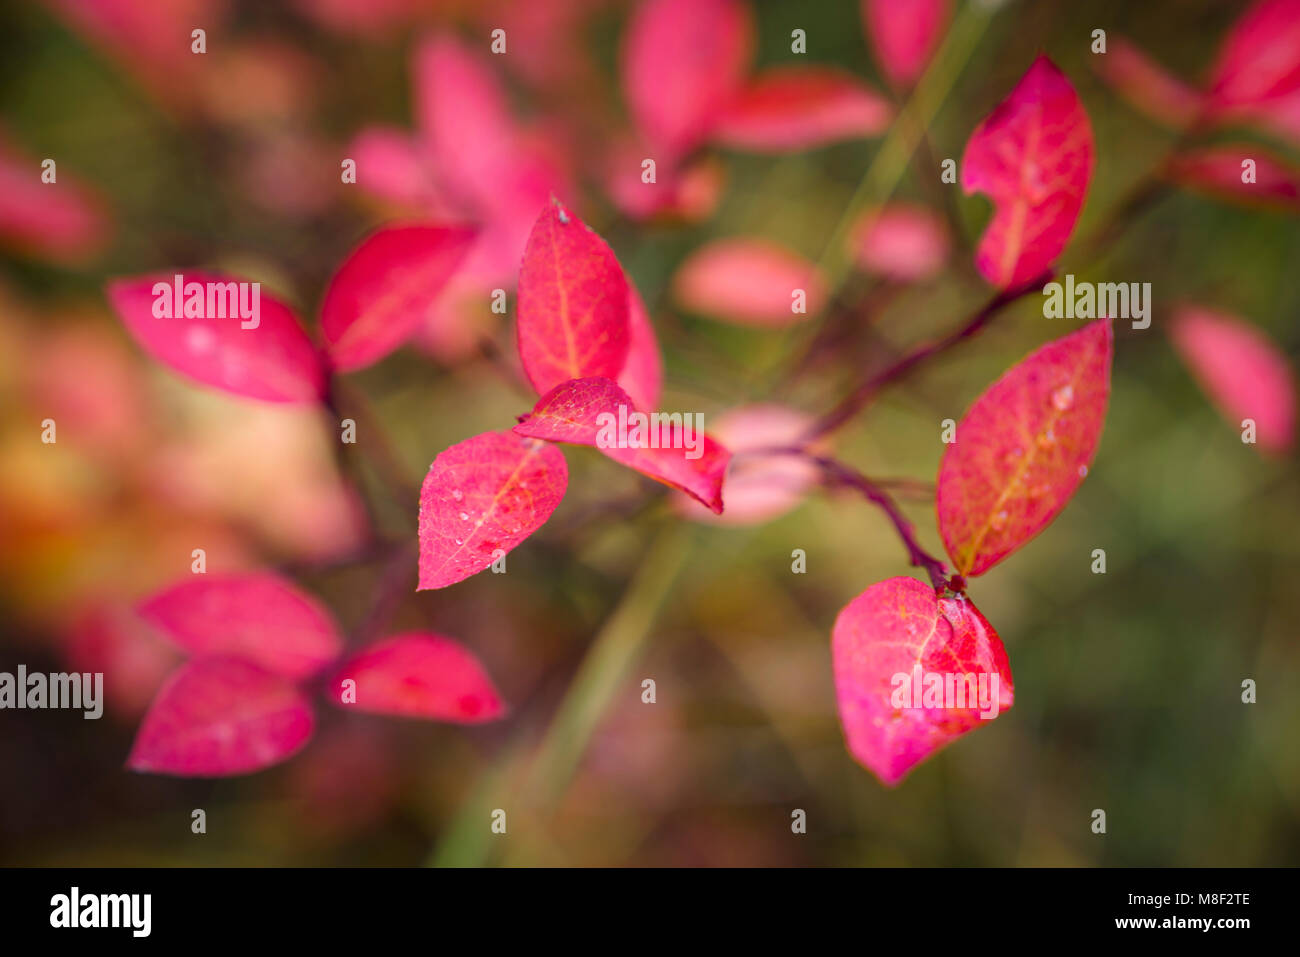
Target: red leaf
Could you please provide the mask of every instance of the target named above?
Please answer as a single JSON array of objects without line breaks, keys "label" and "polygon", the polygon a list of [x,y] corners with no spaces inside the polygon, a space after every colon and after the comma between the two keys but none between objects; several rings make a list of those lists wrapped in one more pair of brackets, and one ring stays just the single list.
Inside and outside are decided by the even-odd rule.
[{"label": "red leaf", "polygon": [[321,329],[335,368],[348,371],[368,366],[398,348],[422,325],[430,309],[465,258],[477,234],[470,228],[430,225],[389,226],[370,234],[347,258],[332,277],[322,304]]},{"label": "red leaf", "polygon": [[915,282],[933,277],[941,271],[947,258],[949,246],[948,232],[942,217],[924,207],[896,203],[865,213],[854,229],[852,239],[857,261],[864,269],[900,282]]},{"label": "red leaf", "polygon": [[617,380],[639,408],[654,408],[658,406],[662,385],[662,360],[655,331],[641,296],[633,283],[628,280],[629,310],[628,316],[629,346],[626,362]]},{"label": "red leaf", "polygon": [[562,453],[554,447],[505,432],[483,433],[453,446],[439,454],[432,463],[421,489],[418,538],[420,548],[418,589],[444,588],[490,567],[499,552],[509,552],[545,523],[561,500],[567,486],[567,467]]},{"label": "red leaf", "polygon": [[1008,97],[976,128],[968,142],[962,162],[962,183],[965,193],[987,193],[997,209],[976,251],[976,265],[983,276],[998,288],[1011,289],[1036,278],[1062,253],[1077,222],[1094,166],[1093,132],[1083,106],[1068,80],[1047,57],[1040,55]]},{"label": "red leaf", "polygon": [[1240,17],[1226,36],[1210,74],[1208,100],[1212,109],[1252,107],[1280,99],[1300,90],[1300,0],[1259,0]]},{"label": "red leaf", "polygon": [[658,155],[652,154],[660,166],[672,168],[682,156],[706,137],[711,127],[742,82],[753,52],[753,25],[748,6],[740,0],[643,0],[635,11],[625,33],[621,57],[623,91],[638,129]]},{"label": "red leaf", "polygon": [[657,167],[654,182],[645,183],[643,165],[649,150],[645,145],[633,142],[615,145],[605,163],[605,185],[611,199],[622,212],[637,220],[658,219],[693,223],[708,218],[716,208],[723,188],[726,170],[717,156],[704,155],[677,168]]},{"label": "red leaf", "polygon": [[956,441],[945,448],[937,479],[937,507],[940,533],[959,574],[966,576],[980,575],[1043,530],[1067,504],[1084,477],[1100,440],[1108,400],[1113,339],[1110,319],[1103,319],[1043,346],[1010,369],[978,398],[956,428]]},{"label": "red leaf", "polygon": [[[1167,165],[1166,174],[1170,180],[1186,188],[1212,197],[1253,207],[1271,208],[1300,213],[1300,172],[1256,143],[1213,145],[1173,157]],[[1255,161],[1254,182],[1243,182],[1243,161],[1249,159]]]},{"label": "red leaf", "polygon": [[445,214],[448,208],[447,202],[437,191],[419,144],[413,135],[403,130],[380,126],[370,126],[361,130],[347,147],[347,156],[354,159],[357,165],[357,184],[359,188],[381,199],[402,207],[416,208],[431,215],[434,210]]},{"label": "red leaf", "polygon": [[942,37],[950,15],[949,0],[861,0],[862,17],[869,42],[873,47],[882,71],[895,87],[910,87],[925,70]]},{"label": "red leaf", "polygon": [[775,67],[757,75],[723,110],[714,129],[713,138],[723,145],[740,149],[775,153],[813,148],[844,140],[876,135],[888,126],[893,112],[887,100],[853,75],[837,68],[821,66],[799,67]]},{"label": "red leaf", "polygon": [[[685,430],[681,417],[638,436],[634,415],[640,414],[630,398],[615,382],[601,376],[565,382],[544,395],[514,430],[521,435],[595,447],[614,460],[664,484],[682,490],[719,514],[723,512],[722,486],[731,452],[705,434]],[[658,447],[632,444],[658,441]],[[667,438],[662,435],[662,428],[668,428]]]},{"label": "red leaf", "polygon": [[[237,313],[230,317],[167,317],[155,315],[155,305],[165,299],[172,302],[174,277],[180,274],[183,290],[196,283],[204,290],[205,308],[207,293],[239,280],[213,273],[193,270],[111,281],[106,289],[109,300],[134,338],[150,354],[186,377],[227,392],[272,402],[302,402],[319,400],[325,392],[325,372],[319,355],[289,307],[259,288],[256,327],[253,319],[243,320]],[[245,301],[252,306],[252,287],[246,287]]]},{"label": "red leaf", "polygon": [[415,109],[419,126],[442,185],[456,198],[467,197],[476,205],[492,206],[502,186],[514,178],[517,130],[501,83],[490,67],[485,56],[477,54],[451,35],[439,35],[420,44],[413,61]]},{"label": "red leaf", "polygon": [[337,657],[344,643],[332,616],[320,602],[275,573],[258,573],[196,576],[144,599],[137,607],[138,614],[182,648],[197,656],[230,656],[252,661],[269,672],[294,679],[306,678]]},{"label": "red leaf", "polygon": [[[825,282],[816,266],[784,247],[766,240],[738,238],[712,241],[695,250],[679,268],[673,280],[674,293],[680,305],[694,312],[747,325],[782,327],[806,320],[820,311],[826,298]],[[796,289],[806,292],[806,312],[794,312]]]},{"label": "red leaf", "polygon": [[1177,314],[1170,330],[1172,342],[1199,382],[1234,428],[1246,418],[1255,420],[1257,442],[1263,450],[1280,453],[1289,450],[1294,441],[1296,410],[1296,392],[1295,381],[1287,360],[1267,337],[1255,327],[1235,317],[1202,308],[1183,308]]},{"label": "red leaf", "polygon": [[1123,37],[1113,35],[1109,38],[1107,53],[1090,57],[1095,70],[1107,84],[1146,116],[1173,128],[1182,128],[1192,123],[1202,109],[1202,97],[1198,91],[1148,57],[1144,51]]},{"label": "red leaf", "polygon": [[623,272],[609,246],[556,200],[543,210],[529,236],[520,271],[517,334],[519,352],[526,376],[539,393],[545,393],[559,383],[588,376],[616,377],[623,370],[629,351],[629,290]]},{"label": "red leaf", "polygon": [[13,148],[0,136],[0,237],[6,244],[58,262],[75,263],[84,260],[102,248],[109,232],[109,223],[100,198],[75,180],[60,166],[55,183],[43,183],[41,166]]},{"label": "red leaf", "polygon": [[[896,785],[916,765],[958,737],[977,728],[1013,705],[1014,691],[1008,659],[998,634],[973,604],[963,596],[938,598],[934,589],[910,577],[896,577],[867,588],[839,613],[832,632],[833,667],[840,718],[850,754],[888,786]],[[944,689],[926,694],[935,683],[938,675]],[[965,679],[973,675],[974,687]]]},{"label": "red leaf", "polygon": [[314,732],[314,716],[307,700],[289,680],[266,672],[248,661],[231,658],[206,658],[188,662],[173,673],[160,690],[139,728],[127,765],[131,770],[190,777],[217,777],[250,773],[283,761],[302,747]]},{"label": "red leaf", "polygon": [[346,702],[342,681],[350,679],[355,682],[355,702],[343,705],[367,712],[463,723],[480,723],[500,719],[507,711],[500,695],[475,655],[453,639],[430,633],[408,633],[386,639],[359,652],[342,665],[330,682],[331,694],[335,703]]}]

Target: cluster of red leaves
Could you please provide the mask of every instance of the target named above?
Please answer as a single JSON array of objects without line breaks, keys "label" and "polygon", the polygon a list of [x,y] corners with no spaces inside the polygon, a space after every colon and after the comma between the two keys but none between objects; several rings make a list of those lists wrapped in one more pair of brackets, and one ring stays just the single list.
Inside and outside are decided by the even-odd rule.
[{"label": "cluster of red leaves", "polygon": [[[481,289],[521,247],[516,324],[519,364],[540,399],[512,428],[467,438],[435,456],[419,494],[419,589],[445,588],[488,568],[547,522],[567,490],[568,468],[557,443],[588,445],[720,515],[732,452],[708,436],[698,458],[684,448],[608,448],[598,438],[603,416],[657,408],[663,379],[659,350],[646,308],[609,246],[557,199],[537,199],[563,178],[510,115],[503,92],[475,56],[445,36],[428,42],[418,53],[421,137],[372,128],[356,143],[376,186],[438,215],[427,222],[388,226],[369,236],[340,266],[324,295],[317,346],[285,303],[264,293],[260,325],[249,330],[228,319],[161,320],[152,312],[154,282],[171,283],[171,274],[113,282],[108,295],[138,342],[159,360],[203,384],[272,403],[328,401],[332,376],[371,365],[410,340],[453,287]],[[831,645],[838,703],[850,752],[888,785],[985,718],[976,708],[894,707],[890,695],[893,676],[914,671],[998,676],[998,712],[1015,698],[1010,668],[1000,637],[965,595],[965,579],[983,574],[1045,529],[1073,497],[1097,452],[1109,395],[1113,334],[1107,318],[1040,347],[992,384],[961,419],[940,463],[935,495],[939,532],[957,574],[934,588],[906,576],[872,585],[840,612]],[[140,615],[194,657],[163,686],[140,731],[130,766],[179,774],[238,774],[281,760],[306,742],[314,722],[302,685],[320,678],[337,702],[351,678],[359,709],[466,722],[497,718],[504,705],[472,655],[440,635],[397,635],[338,663],[342,639],[326,611],[273,575],[181,584],[141,604]],[[645,0],[635,12],[623,45],[623,87],[635,128],[632,151],[657,156],[665,183],[688,180],[706,143],[756,150],[799,149],[878,132],[893,114],[889,102],[851,76],[813,66],[749,74],[754,26],[742,0]],[[1075,232],[1096,161],[1091,125],[1073,86],[1048,58],[1039,56],[1012,91],[972,132],[962,160],[962,188],[987,195],[996,209],[974,255],[977,269],[996,289],[1015,294],[1049,271]],[[1181,122],[1280,116],[1300,92],[1300,3],[1264,0],[1250,9],[1228,39],[1203,94],[1183,89],[1122,44],[1110,75],[1122,89],[1141,90],[1139,102]],[[686,261],[673,282],[678,300],[695,310],[760,326],[789,323],[791,290],[803,290],[812,316],[832,292],[813,265],[774,245],[738,237],[705,245]],[[1175,344],[1228,413],[1258,418],[1261,445],[1285,449],[1294,429],[1294,390],[1286,364],[1259,335],[1232,318],[1189,308],[1173,328]],[[860,263],[900,282],[932,276],[946,257],[946,233],[925,210],[889,206],[865,214],[852,239]],[[949,12],[946,0],[863,1],[863,19],[890,85],[903,92],[920,76],[943,35]],[[735,471],[726,489],[729,502],[757,520],[789,508],[817,478],[809,459]],[[763,407],[736,411],[727,426],[737,450],[801,441],[809,422],[800,414]],[[188,272],[183,281],[216,282],[230,277]],[[672,187],[655,191],[669,205],[681,198]]]},{"label": "cluster of red leaves", "polygon": [[304,686],[315,681],[334,704],[366,712],[461,723],[491,721],[505,713],[504,703],[476,657],[454,640],[434,633],[400,633],[344,657],[342,636],[332,616],[318,601],[272,573],[200,576],[143,599],[135,609],[139,619],[192,657],[167,677],[144,718],[127,763],[134,770],[185,776],[218,776],[250,773],[284,760],[304,746],[314,731],[315,717]]}]

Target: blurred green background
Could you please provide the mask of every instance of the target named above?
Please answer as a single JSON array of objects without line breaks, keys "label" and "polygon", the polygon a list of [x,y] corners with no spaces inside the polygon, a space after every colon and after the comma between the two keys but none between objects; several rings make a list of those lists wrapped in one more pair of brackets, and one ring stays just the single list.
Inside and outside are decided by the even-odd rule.
[{"label": "blurred green background", "polygon": [[[138,717],[128,711],[85,722],[77,712],[0,712],[0,861],[7,864],[1014,865],[1286,865],[1300,857],[1300,588],[1300,499],[1295,458],[1265,459],[1215,412],[1171,350],[1160,326],[1178,301],[1217,307],[1251,320],[1294,358],[1300,348],[1297,219],[1167,191],[1090,263],[1076,244],[1061,262],[1080,279],[1153,283],[1153,328],[1119,337],[1110,411],[1098,458],[1072,504],[1042,536],[971,586],[971,595],[1005,640],[1016,681],[1016,707],[886,789],[847,755],[836,718],[828,638],[837,611],[870,583],[913,571],[883,514],[847,493],[815,493],[797,510],[759,527],[720,528],[679,519],[666,495],[588,450],[569,449],[570,493],[549,524],[512,555],[507,577],[481,575],[445,591],[415,594],[414,526],[370,471],[363,475],[390,538],[408,547],[339,566],[206,501],[176,509],[140,495],[124,462],[38,446],[43,340],[73,325],[94,327],[123,349],[144,388],[151,431],[247,430],[248,444],[229,448],[231,482],[260,447],[245,404],[184,385],[130,347],[100,297],[105,278],[200,261],[240,269],[280,288],[311,317],[330,272],[381,213],[338,192],[298,210],[268,209],[240,178],[267,139],[294,133],[324,145],[331,183],[339,144],[368,123],[410,124],[409,51],[415,37],[440,28],[480,36],[478,12],[444,3],[376,35],[327,30],[290,5],[236,3],[227,35],[268,39],[302,55],[305,91],[287,115],[231,121],[166,106],[44,4],[25,2],[0,11],[0,117],[11,139],[101,191],[117,224],[112,242],[91,264],[65,268],[13,254],[0,260],[4,340],[0,460],[0,669],[62,670],[67,608],[79,594],[135,596],[188,571],[190,543],[210,542],[209,566],[275,565],[290,571],[357,630],[393,580],[409,579],[387,610],[392,630],[429,627],[458,637],[480,654],[514,710],[504,723],[471,729],[341,714],[321,706],[318,738],[288,764],[245,778],[193,782],[128,773],[122,767]],[[1200,77],[1241,6],[1210,1],[1009,2],[992,15],[957,19],[982,31],[892,198],[954,209],[962,229],[940,280],[890,292],[856,274],[842,294],[865,317],[842,356],[789,383],[785,374],[817,323],[782,333],[739,328],[675,310],[669,291],[674,268],[705,239],[742,234],[772,237],[818,261],[882,143],[880,138],[779,157],[721,153],[728,174],[717,211],[700,224],[631,223],[584,180],[583,216],[609,240],[651,307],[667,364],[664,408],[718,413],[754,401],[777,401],[817,414],[887,356],[955,326],[990,295],[970,263],[989,205],[943,185],[925,158],[959,157],[973,126],[1008,92],[1039,50],[1049,53],[1080,91],[1096,133],[1098,166],[1076,238],[1089,236],[1166,154],[1176,137],[1132,110],[1097,78],[1089,48],[1093,28],[1127,36],[1184,78]],[[1077,324],[1043,318],[1037,296],[1027,296],[984,332],[887,392],[835,439],[836,454],[869,474],[933,481],[940,454],[939,421],[956,417],[1010,363]],[[486,356],[443,365],[408,349],[353,379],[413,483],[447,445],[507,424],[533,401]],[[756,3],[759,65],[789,60],[789,30],[807,29],[810,60],[838,64],[882,86],[853,3]],[[626,7],[596,3],[584,21],[582,42],[604,83],[574,100],[507,79],[523,109],[621,112],[616,66]],[[907,502],[927,546],[941,553],[931,501]],[[208,834],[190,833],[190,809],[207,810]],[[508,811],[508,834],[489,832],[492,809]],[[1258,681],[1258,704],[1240,703],[1242,679]],[[807,551],[808,574],[791,574],[791,550]],[[808,834],[791,834],[793,809],[807,810]],[[1106,549],[1107,574],[1091,574],[1092,549]],[[657,704],[641,704],[642,679],[657,681]],[[1107,834],[1090,832],[1093,808],[1107,811]],[[493,333],[509,352],[508,325]]]}]

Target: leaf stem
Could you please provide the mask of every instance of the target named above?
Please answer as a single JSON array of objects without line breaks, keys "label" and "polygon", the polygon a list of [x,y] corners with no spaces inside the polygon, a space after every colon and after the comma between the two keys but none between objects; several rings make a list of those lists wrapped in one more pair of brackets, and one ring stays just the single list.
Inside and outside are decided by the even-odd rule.
[{"label": "leaf stem", "polygon": [[956,329],[941,339],[921,344],[886,367],[869,376],[833,408],[813,423],[803,437],[802,443],[807,444],[843,426],[861,411],[882,388],[905,377],[916,367],[932,357],[977,334],[1006,307],[1035,288],[1040,288],[1052,278],[1053,273],[1049,270],[1024,285],[999,292],[969,317]]}]

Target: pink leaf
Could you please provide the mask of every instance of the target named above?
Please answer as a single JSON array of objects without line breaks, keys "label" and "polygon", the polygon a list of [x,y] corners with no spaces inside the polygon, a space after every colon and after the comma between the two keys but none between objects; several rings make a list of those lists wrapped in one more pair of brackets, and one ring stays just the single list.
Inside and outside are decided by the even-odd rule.
[{"label": "pink leaf", "polygon": [[[136,341],[155,358],[193,380],[238,395],[274,402],[303,402],[319,400],[324,394],[325,372],[318,353],[289,307],[258,287],[256,317],[245,321],[229,304],[229,292],[239,280],[206,271],[186,271],[110,281],[106,289],[109,300]],[[202,291],[203,316],[175,316],[174,277],[181,276],[182,306],[189,300],[188,291]],[[239,289],[249,307],[253,302],[253,289],[250,283]],[[226,307],[208,314],[207,299],[211,296]],[[165,300],[173,317],[158,315]]]},{"label": "pink leaf", "polygon": [[[731,452],[704,433],[686,429],[683,417],[648,420],[638,434],[636,417],[641,415],[628,395],[615,382],[601,376],[564,382],[542,397],[514,429],[519,435],[598,447],[606,456],[657,481],[688,493],[718,514],[723,513],[722,485]],[[651,429],[652,420],[663,423]]]},{"label": "pink leaf", "polygon": [[23,155],[0,138],[0,239],[7,245],[62,263],[76,263],[84,260],[102,248],[109,232],[109,226],[102,202],[97,195],[76,181],[60,164],[56,182],[42,183],[42,168],[36,161]]},{"label": "pink leaf", "polygon": [[[781,327],[804,321],[821,311],[827,295],[824,278],[817,266],[782,246],[763,239],[736,238],[716,240],[696,249],[679,268],[673,280],[674,293],[680,305],[694,312],[741,324],[771,327]],[[797,311],[800,290],[806,295],[805,311]]]},{"label": "pink leaf", "polygon": [[950,15],[949,0],[861,0],[862,18],[882,71],[894,87],[910,87],[924,71],[941,40]]},{"label": "pink leaf", "polygon": [[857,261],[864,269],[899,282],[916,282],[934,277],[942,270],[949,251],[948,231],[941,216],[923,207],[897,203],[867,211],[855,227],[852,240]]},{"label": "pink leaf", "polygon": [[980,575],[1042,531],[1068,503],[1087,472],[1100,440],[1109,393],[1113,337],[1110,319],[1103,319],[1043,346],[1011,368],[978,398],[957,426],[956,441],[945,448],[937,479],[937,508],[940,533],[959,574],[966,576]]},{"label": "pink leaf", "polygon": [[[1184,187],[1219,199],[1255,207],[1274,208],[1294,213],[1300,212],[1300,172],[1258,144],[1223,144],[1205,147],[1173,157],[1166,166],[1166,174],[1170,180]],[[1246,160],[1254,161],[1254,182],[1244,182]]]},{"label": "pink leaf", "polygon": [[453,196],[468,196],[476,206],[492,205],[503,184],[513,180],[517,131],[500,81],[489,66],[487,56],[473,52],[452,35],[439,35],[424,42],[417,50],[414,61],[416,115],[430,157],[436,167],[440,181]]},{"label": "pink leaf", "polygon": [[419,522],[419,589],[444,588],[486,569],[498,557],[516,547],[545,522],[559,504],[567,486],[567,467],[562,453],[554,447],[507,432],[484,433],[452,446],[435,457],[421,488]]},{"label": "pink leaf", "polygon": [[717,517],[693,499],[682,495],[679,510],[692,519],[731,525],[747,525],[770,521],[798,506],[808,492],[820,479],[819,469],[803,457],[770,455],[746,456],[746,452],[800,444],[814,423],[808,414],[777,405],[762,404],[731,409],[713,421],[711,433],[732,452],[725,480],[726,511]]},{"label": "pink leaf", "polygon": [[371,195],[403,207],[418,209],[431,214],[436,211],[446,214],[449,206],[436,189],[427,163],[415,138],[406,131],[387,127],[371,126],[360,131],[348,147],[347,156],[355,160],[357,167],[357,186]]},{"label": "pink leaf", "polygon": [[887,100],[853,75],[837,68],[821,66],[799,67],[775,67],[757,75],[728,104],[719,117],[713,133],[714,141],[738,149],[777,153],[813,148],[840,141],[877,135],[889,125],[893,111]]},{"label": "pink leaf", "polygon": [[158,592],[138,604],[137,613],[180,647],[197,656],[228,656],[250,660],[269,672],[293,679],[307,678],[337,657],[344,643],[331,614],[319,601],[275,573],[204,574]]},{"label": "pink leaf", "polygon": [[718,115],[741,85],[753,52],[753,25],[748,7],[740,0],[641,0],[627,28],[621,53],[622,83],[631,114],[659,166],[671,168],[688,151],[706,138]]},{"label": "pink leaf", "polygon": [[270,673],[245,660],[232,658],[205,658],[189,662],[177,669],[160,689],[138,731],[127,765],[131,770],[189,777],[214,777],[247,774],[281,762],[300,749],[314,732],[314,716],[307,700],[289,680]]},{"label": "pink leaf", "polygon": [[1113,35],[1109,38],[1107,53],[1089,58],[1095,70],[1108,85],[1145,115],[1172,128],[1182,128],[1192,123],[1202,110],[1202,97],[1198,91],[1148,57],[1144,51],[1123,37]]},{"label": "pink leaf", "polygon": [[321,311],[321,329],[335,368],[348,371],[368,366],[398,348],[422,325],[428,312],[466,256],[476,235],[468,228],[430,225],[387,226],[371,234],[352,252],[335,273],[327,289]]},{"label": "pink leaf", "polygon": [[895,786],[919,763],[963,734],[977,728],[1013,705],[1014,691],[1010,666],[1000,637],[974,605],[964,596],[938,598],[934,589],[911,577],[897,577],[869,586],[840,612],[832,631],[833,670],[840,718],[850,754],[888,786]]},{"label": "pink leaf", "polygon": [[543,209],[528,239],[520,271],[517,334],[519,353],[527,378],[540,394],[566,380],[591,376],[617,377],[626,363],[629,347],[629,292],[623,272],[607,244],[556,200]]},{"label": "pink leaf", "polygon": [[[329,683],[333,701],[367,712],[463,723],[481,723],[502,718],[507,709],[494,685],[475,655],[453,639],[431,633],[408,633],[385,639],[348,658]],[[354,680],[355,701],[351,702],[343,686],[345,680]]]},{"label": "pink leaf", "polygon": [[1296,410],[1296,392],[1295,381],[1287,360],[1267,337],[1255,327],[1235,317],[1206,309],[1186,307],[1178,312],[1170,330],[1172,342],[1201,385],[1235,428],[1246,418],[1255,421],[1257,442],[1264,451],[1279,453],[1289,450],[1294,442]]},{"label": "pink leaf", "polygon": [[641,296],[633,283],[628,280],[629,310],[628,316],[629,344],[627,359],[617,381],[639,408],[654,408],[658,406],[662,385],[662,359],[655,331]]},{"label": "pink leaf", "polygon": [[1225,109],[1251,107],[1278,100],[1300,90],[1300,0],[1258,0],[1236,22],[1223,42],[1208,81],[1208,102],[1212,109]]},{"label": "pink leaf", "polygon": [[1087,115],[1071,84],[1047,57],[1040,55],[1007,98],[976,128],[968,142],[962,162],[962,183],[965,193],[987,193],[997,209],[976,251],[976,265],[983,276],[998,288],[1010,289],[1037,278],[1063,251],[1077,222],[1094,166],[1093,134]]}]

